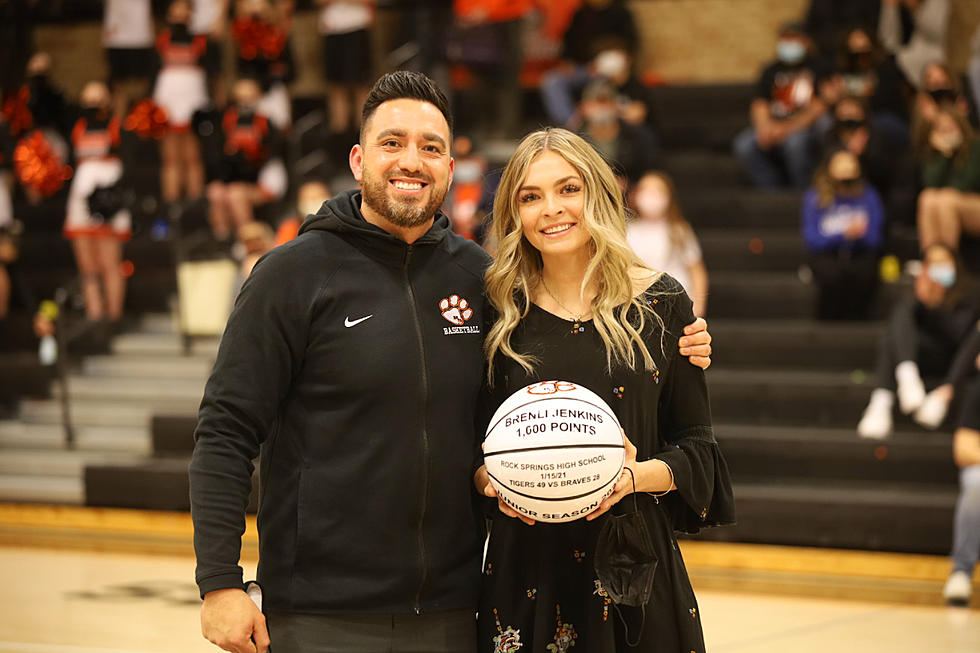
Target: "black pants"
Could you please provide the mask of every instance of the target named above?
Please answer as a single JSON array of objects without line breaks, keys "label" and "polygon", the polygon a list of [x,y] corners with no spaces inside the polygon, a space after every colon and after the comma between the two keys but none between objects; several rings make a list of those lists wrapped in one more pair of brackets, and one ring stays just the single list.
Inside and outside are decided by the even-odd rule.
[{"label": "black pants", "polygon": [[272,613],[266,615],[271,643],[270,653],[476,653],[475,613],[472,609],[422,614],[362,614],[328,615],[285,613]]},{"label": "black pants", "polygon": [[810,265],[819,288],[817,312],[818,320],[866,320],[877,285],[877,255],[873,253],[859,253],[845,259],[834,255],[811,256]]}]

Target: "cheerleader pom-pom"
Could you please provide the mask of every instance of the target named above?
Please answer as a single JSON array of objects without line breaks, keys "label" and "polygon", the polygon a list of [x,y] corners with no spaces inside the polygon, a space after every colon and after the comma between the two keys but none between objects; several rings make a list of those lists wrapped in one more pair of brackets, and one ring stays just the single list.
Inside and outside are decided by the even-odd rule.
[{"label": "cheerleader pom-pom", "polygon": [[168,117],[166,111],[150,99],[144,99],[136,104],[125,118],[124,127],[127,131],[135,133],[141,138],[158,140],[166,134],[167,130]]},{"label": "cheerleader pom-pom", "polygon": [[14,168],[17,179],[23,185],[44,198],[56,193],[73,174],[72,168],[64,163],[41,131],[35,131],[20,139],[14,150]]}]

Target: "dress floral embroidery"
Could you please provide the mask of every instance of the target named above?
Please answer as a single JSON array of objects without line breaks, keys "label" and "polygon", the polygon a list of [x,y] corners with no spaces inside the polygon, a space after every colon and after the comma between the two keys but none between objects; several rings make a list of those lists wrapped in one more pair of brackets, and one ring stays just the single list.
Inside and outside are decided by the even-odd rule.
[{"label": "dress floral embroidery", "polygon": [[520,639],[520,631],[511,627],[504,629],[501,625],[496,607],[493,611],[497,626],[497,629],[499,634],[493,637],[494,653],[513,653],[519,650],[523,645]]},{"label": "dress floral embroidery", "polygon": [[555,634],[554,641],[545,647],[552,653],[566,653],[571,647],[575,645],[575,640],[578,636],[572,623],[563,623],[560,611],[560,606],[556,604],[556,612],[557,626]]},{"label": "dress floral embroidery", "polygon": [[612,601],[604,587],[602,585],[600,580],[594,579],[595,587],[594,595],[598,596],[602,599],[603,605],[602,619],[605,623],[608,618],[609,606],[612,602]]}]

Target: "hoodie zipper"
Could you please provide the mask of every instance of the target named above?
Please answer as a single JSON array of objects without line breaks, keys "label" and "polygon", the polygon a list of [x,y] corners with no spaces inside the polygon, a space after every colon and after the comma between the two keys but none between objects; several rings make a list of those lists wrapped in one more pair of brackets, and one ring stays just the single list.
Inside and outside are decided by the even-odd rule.
[{"label": "hoodie zipper", "polygon": [[405,284],[412,311],[421,360],[422,396],[422,443],[423,453],[421,505],[417,524],[418,534],[419,565],[420,569],[418,586],[414,606],[416,614],[421,614],[421,596],[424,585],[427,579],[427,569],[423,525],[427,507],[428,494],[429,442],[427,430],[426,414],[428,402],[429,390],[428,373],[422,328],[417,305],[409,274],[409,265],[413,248],[410,244],[406,251],[403,271]]}]

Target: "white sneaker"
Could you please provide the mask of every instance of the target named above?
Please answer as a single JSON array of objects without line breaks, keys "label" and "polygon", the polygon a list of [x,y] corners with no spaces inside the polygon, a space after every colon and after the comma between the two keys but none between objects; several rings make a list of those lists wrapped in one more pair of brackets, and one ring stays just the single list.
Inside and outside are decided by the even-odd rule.
[{"label": "white sneaker", "polygon": [[954,571],[949,577],[945,584],[943,591],[943,597],[947,604],[959,606],[968,606],[972,591],[971,576],[962,570],[960,571]]},{"label": "white sneaker", "polygon": [[878,439],[885,439],[891,434],[893,427],[892,411],[894,396],[890,391],[879,388],[873,391],[870,401],[857,427],[858,434],[863,438]]},{"label": "white sneaker", "polygon": [[914,420],[921,425],[930,429],[937,429],[943,422],[946,416],[949,406],[949,404],[943,396],[934,390],[926,395],[924,400],[914,416]]},{"label": "white sneaker", "polygon": [[912,414],[920,407],[925,399],[926,392],[917,365],[911,361],[904,361],[896,367],[897,394],[901,411],[905,414]]}]

